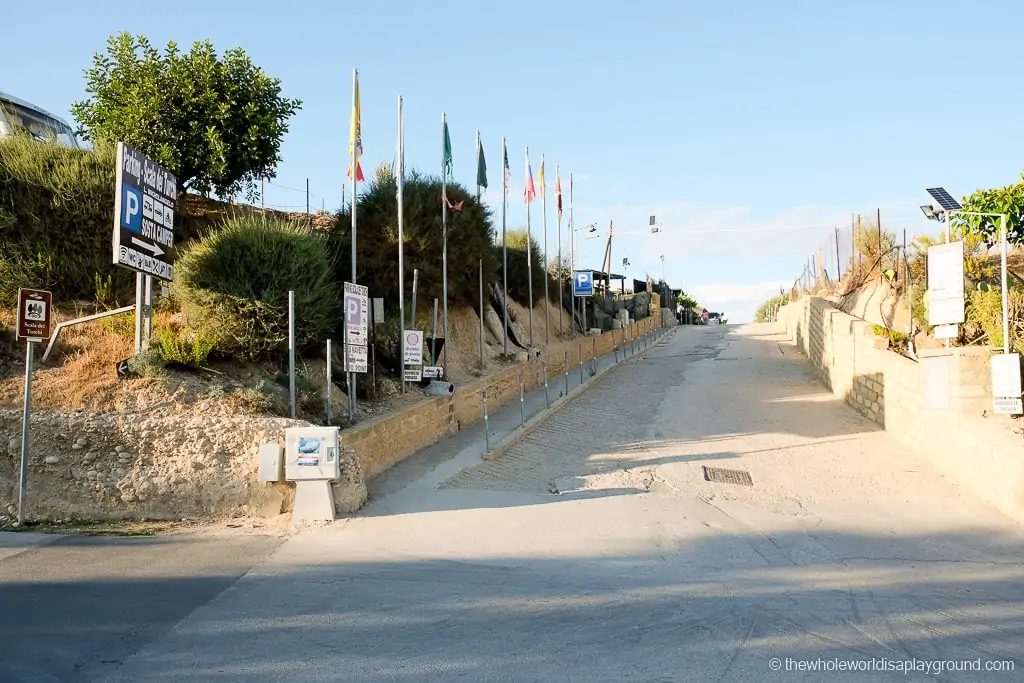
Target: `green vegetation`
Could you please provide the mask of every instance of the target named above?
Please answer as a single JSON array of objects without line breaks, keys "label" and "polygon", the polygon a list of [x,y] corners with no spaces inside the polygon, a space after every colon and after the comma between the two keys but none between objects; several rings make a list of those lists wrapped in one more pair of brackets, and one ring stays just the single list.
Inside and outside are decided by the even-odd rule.
[{"label": "green vegetation", "polygon": [[778,296],[773,297],[761,304],[755,312],[754,321],[756,323],[768,322],[773,314],[781,307],[790,303],[790,297],[789,293],[785,293]]},{"label": "green vegetation", "polygon": [[86,90],[92,98],[73,104],[72,113],[82,127],[85,139],[110,143],[121,141],[138,149],[177,175],[180,187],[203,195],[212,190],[224,198],[248,189],[251,194],[260,178],[274,178],[282,139],[288,128],[287,121],[301,108],[301,101],[282,98],[279,80],[271,78],[253,64],[242,48],[230,49],[220,59],[208,41],[196,42],[189,53],[184,53],[171,41],[162,55],[143,37],[123,33],[109,38],[106,54],[95,54],[92,68],[86,72]]},{"label": "green vegetation", "polygon": [[206,337],[201,333],[169,326],[155,331],[155,344],[161,358],[166,364],[188,368],[199,368],[205,365],[215,345],[214,340]]},{"label": "green vegetation", "polygon": [[[1001,348],[1003,344],[1002,311],[1002,298],[1000,288],[985,284],[968,293],[965,333],[971,337],[973,342]],[[1010,344],[1011,352],[1024,353],[1024,290],[1017,288],[1009,289]]]},{"label": "green vegetation", "polygon": [[[1007,215],[1008,240],[1011,245],[1024,245],[1024,173],[1022,173],[1021,180],[1005,187],[977,191],[963,202],[966,211],[984,213],[999,213]],[[989,244],[996,244],[1000,238],[999,218],[980,216],[956,216],[953,221],[954,225],[965,225],[969,233],[977,236]]]},{"label": "green vegetation", "polygon": [[[527,230],[523,229],[507,230],[505,242],[509,270],[507,286],[510,298],[524,305],[528,303],[536,304],[543,300],[545,271],[542,251],[533,234],[528,241]],[[498,243],[493,246],[494,258],[500,262],[503,257],[500,236]],[[530,303],[529,290],[531,268],[528,267],[527,244],[529,240],[529,257],[532,268],[533,301]],[[549,291],[557,291],[557,282],[553,277],[549,285]]]},{"label": "green vegetation", "polygon": [[172,292],[190,327],[207,339],[214,340],[218,350],[249,359],[273,357],[287,350],[288,316],[287,306],[289,289],[295,291],[296,333],[297,349],[304,350],[321,343],[335,332],[340,320],[340,295],[326,240],[307,227],[281,220],[253,215],[228,219],[222,226],[189,245],[177,262]]},{"label": "green vegetation", "polygon": [[109,147],[100,144],[96,151],[69,149],[58,144],[35,141],[27,136],[17,135],[0,139],[0,305],[12,307],[20,287],[49,289],[59,301],[94,298],[98,284],[103,284],[106,298],[115,298],[131,289],[134,279],[131,274],[112,265],[111,234],[114,206],[114,155]]},{"label": "green vegetation", "polygon": [[874,325],[873,330],[875,335],[884,338],[888,339],[890,348],[899,352],[906,351],[909,347],[910,336],[908,334],[893,330],[880,325]]},{"label": "green vegetation", "polygon": [[[387,166],[379,169],[360,198],[357,209],[358,283],[368,287],[373,296],[385,298],[386,309],[395,310],[398,306],[398,276],[397,183]],[[482,258],[485,282],[492,282],[499,271],[499,260],[495,258],[491,248],[494,232],[490,210],[458,184],[451,183],[446,187],[449,200],[453,205],[463,204],[460,211],[447,211],[449,305],[476,306],[478,301],[478,266]],[[440,179],[422,175],[412,171],[404,182],[404,240],[405,298],[411,302],[412,272],[418,270],[418,301],[423,302],[442,297],[442,196]],[[351,210],[347,208],[338,214],[328,239],[335,266],[336,282],[351,281]],[[538,270],[544,269],[538,260]]]}]

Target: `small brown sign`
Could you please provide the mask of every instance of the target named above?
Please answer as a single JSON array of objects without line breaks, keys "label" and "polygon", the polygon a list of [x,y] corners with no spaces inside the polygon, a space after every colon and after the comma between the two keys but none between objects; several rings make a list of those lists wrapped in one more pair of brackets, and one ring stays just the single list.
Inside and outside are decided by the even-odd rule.
[{"label": "small brown sign", "polygon": [[47,291],[24,289],[19,289],[17,320],[17,340],[41,341],[49,338],[50,334],[52,310],[52,294]]}]

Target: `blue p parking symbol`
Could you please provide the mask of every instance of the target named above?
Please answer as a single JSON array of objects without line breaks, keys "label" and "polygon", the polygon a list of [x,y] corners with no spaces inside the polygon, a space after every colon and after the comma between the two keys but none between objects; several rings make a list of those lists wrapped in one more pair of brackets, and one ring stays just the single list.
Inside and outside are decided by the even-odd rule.
[{"label": "blue p parking symbol", "polygon": [[130,231],[141,234],[142,210],[142,193],[137,189],[127,185],[122,186],[121,209],[121,226]]},{"label": "blue p parking symbol", "polygon": [[574,296],[593,296],[593,280],[591,271],[577,271],[574,275]]}]

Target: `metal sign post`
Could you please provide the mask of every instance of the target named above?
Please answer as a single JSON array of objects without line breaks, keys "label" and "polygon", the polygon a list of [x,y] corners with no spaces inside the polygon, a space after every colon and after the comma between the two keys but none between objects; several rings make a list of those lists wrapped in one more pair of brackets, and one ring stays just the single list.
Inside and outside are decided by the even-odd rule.
[{"label": "metal sign post", "polygon": [[19,289],[16,333],[17,341],[26,340],[25,381],[21,451],[19,480],[18,525],[22,526],[25,522],[30,441],[31,384],[33,368],[33,345],[49,338],[52,318],[52,295],[49,291]]},{"label": "metal sign post", "polygon": [[348,282],[344,282],[344,326],[345,340],[343,356],[345,360],[344,367],[349,388],[349,416],[354,419],[356,404],[356,373],[368,373],[369,305],[368,287]]}]

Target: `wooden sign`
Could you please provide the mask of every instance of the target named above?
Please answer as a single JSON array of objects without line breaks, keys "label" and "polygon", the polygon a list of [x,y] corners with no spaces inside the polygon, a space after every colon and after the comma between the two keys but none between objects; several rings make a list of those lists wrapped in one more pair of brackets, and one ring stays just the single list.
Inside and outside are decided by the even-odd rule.
[{"label": "wooden sign", "polygon": [[52,311],[52,296],[50,292],[41,290],[19,289],[17,317],[17,339],[38,342],[48,339],[50,335]]}]

